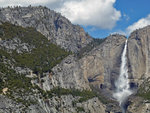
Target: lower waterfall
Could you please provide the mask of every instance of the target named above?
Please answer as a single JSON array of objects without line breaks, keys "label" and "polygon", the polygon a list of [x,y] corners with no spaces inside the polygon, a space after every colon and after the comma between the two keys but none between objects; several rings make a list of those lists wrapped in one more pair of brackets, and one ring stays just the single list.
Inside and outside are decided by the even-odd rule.
[{"label": "lower waterfall", "polygon": [[113,95],[114,98],[117,99],[117,100],[119,103],[123,113],[127,112],[126,111],[125,105],[127,100],[130,94],[131,95],[133,93],[130,89],[130,87],[128,77],[128,73],[127,58],[126,54],[127,50],[127,40],[126,40],[123,52],[121,57],[121,61],[120,74],[118,79],[115,83],[116,90]]}]

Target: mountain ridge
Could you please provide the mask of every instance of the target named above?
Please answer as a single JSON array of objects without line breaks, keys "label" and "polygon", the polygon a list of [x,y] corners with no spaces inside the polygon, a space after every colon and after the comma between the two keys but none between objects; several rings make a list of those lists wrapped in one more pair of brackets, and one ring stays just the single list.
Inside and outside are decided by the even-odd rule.
[{"label": "mountain ridge", "polygon": [[87,33],[85,33],[84,29],[79,26],[80,25],[75,25],[71,24],[71,22],[60,14],[61,13],[56,13],[56,12],[45,7],[40,6],[38,7],[34,6],[36,7],[27,6],[29,7],[15,7],[13,8],[9,7],[5,8],[1,8],[0,13],[0,20],[4,22],[10,22],[10,23],[24,27],[32,27],[34,28],[41,33],[50,40],[51,40],[52,43],[59,45],[63,48],[69,51],[75,52],[75,53],[79,51],[80,49],[84,47],[93,40]]}]

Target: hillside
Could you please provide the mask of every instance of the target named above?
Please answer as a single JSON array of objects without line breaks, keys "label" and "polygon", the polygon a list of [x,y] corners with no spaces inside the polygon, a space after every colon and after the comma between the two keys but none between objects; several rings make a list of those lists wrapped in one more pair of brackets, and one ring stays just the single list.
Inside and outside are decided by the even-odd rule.
[{"label": "hillside", "polygon": [[[13,112],[19,113],[18,112],[38,113],[37,112],[43,113],[50,112],[61,112],[62,109],[69,113],[70,111],[75,112],[88,111],[88,110],[92,111],[96,110],[101,111],[104,105],[100,102],[96,93],[93,93],[87,83],[86,83],[84,78],[80,78],[80,84],[82,84],[82,87],[75,82],[73,87],[66,87],[65,83],[62,85],[57,83],[60,79],[60,74],[58,75],[55,73],[60,73],[60,67],[57,72],[57,66],[61,61],[63,65],[68,64],[67,59],[72,57],[70,56],[71,52],[68,52],[56,45],[52,43],[43,35],[35,30],[34,28],[30,27],[25,28],[18,26],[5,22],[6,23],[1,22],[0,29],[0,112],[4,112],[8,113]],[[65,75],[69,79],[74,81],[76,79],[71,75]],[[89,108],[82,106],[87,104],[89,106],[94,107],[94,109]],[[98,107],[93,106],[93,102],[97,102]],[[47,107],[48,103],[53,105],[53,107]],[[68,81],[67,85],[72,84],[71,81]],[[68,57],[66,60],[62,61],[67,55]],[[63,82],[67,82],[67,79],[63,81]],[[55,76],[57,80],[55,80]],[[58,100],[62,99],[62,101]]]},{"label": "hillside", "polygon": [[80,49],[84,47],[93,40],[84,30],[84,29],[77,25],[73,25],[69,20],[54,11],[42,6],[37,7],[33,7],[29,6],[30,7],[18,7],[10,8],[12,7],[5,8],[1,8],[0,11],[0,20],[4,22],[10,22],[10,23],[24,27],[32,27],[34,28],[45,36],[49,41],[50,39],[52,43],[56,44],[65,49],[69,51],[75,52],[75,53],[79,51]]},{"label": "hillside", "polygon": [[[26,100],[26,96],[30,95],[29,96],[28,98],[32,97],[34,93],[33,89],[35,89],[35,88],[31,82],[31,80],[38,80],[38,77],[44,76],[43,73],[46,72],[51,72],[52,67],[61,62],[62,58],[63,59],[71,53],[67,52],[59,47],[49,42],[46,37],[45,37],[34,29],[32,28],[25,28],[7,23],[2,23],[0,26],[0,82],[0,91],[2,94],[5,88],[7,89],[6,96],[7,97],[11,99],[15,102],[22,103],[22,104],[27,106],[31,104],[35,103],[35,98]],[[32,72],[34,76],[30,75]],[[30,77],[25,77],[28,75]],[[38,76],[34,75],[37,74]]]},{"label": "hillside", "polygon": [[1,48],[0,51],[2,60],[9,61],[9,65],[16,67],[19,66],[24,68],[27,67],[31,69],[35,72],[37,73],[44,72],[50,72],[52,67],[53,67],[57,64],[61,62],[60,61],[71,53],[67,52],[49,41],[41,34],[37,32],[34,28],[24,28],[7,23],[2,23],[2,25],[0,25],[0,35],[1,39],[0,44]]}]

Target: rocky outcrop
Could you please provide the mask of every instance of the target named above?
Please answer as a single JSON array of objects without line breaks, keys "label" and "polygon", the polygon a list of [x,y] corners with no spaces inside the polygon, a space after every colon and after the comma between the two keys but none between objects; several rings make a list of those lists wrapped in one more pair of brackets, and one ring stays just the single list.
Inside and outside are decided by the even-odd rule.
[{"label": "rocky outcrop", "polygon": [[138,83],[140,85],[142,83],[142,79],[150,77],[150,26],[149,26],[145,27],[145,28],[134,31],[130,36],[128,40],[128,53],[129,69],[129,75],[131,80],[134,79],[133,82]]},{"label": "rocky outcrop", "polygon": [[0,112],[3,113],[9,113],[16,112],[14,113],[24,112],[22,111],[29,113],[35,113],[40,112],[41,113],[45,113],[43,109],[40,105],[36,104],[29,106],[28,110],[23,104],[21,104],[16,102],[11,99],[8,98],[4,95],[0,95]]},{"label": "rocky outcrop", "polygon": [[[114,81],[117,80],[118,76],[119,76],[120,66],[121,56],[125,42],[126,38],[124,36],[120,35],[112,35],[108,37],[107,37],[105,41],[99,46],[94,49],[90,52],[84,57],[79,61],[83,63],[82,67],[83,71],[84,78],[85,77],[87,77],[90,84],[94,85],[96,87],[110,91],[110,90],[114,89]],[[112,92],[108,92],[110,93],[106,93],[111,95]]]},{"label": "rocky outcrop", "polygon": [[29,45],[28,43],[22,43],[20,39],[19,38],[15,38],[11,40],[4,40],[0,41],[0,48],[3,48],[7,50],[5,51],[13,52],[11,51],[16,50],[17,53],[30,52],[31,52],[32,49],[35,48],[33,45]]},{"label": "rocky outcrop", "polygon": [[[120,62],[121,56],[125,42],[126,38],[124,36],[120,35],[111,35],[99,46],[98,46],[84,56],[83,58],[79,59],[72,55],[69,56],[65,59],[59,64],[52,69],[53,73],[48,73],[45,77],[41,78],[44,82],[42,84],[42,88],[45,90],[50,90],[58,86],[63,87],[61,88],[77,89],[84,90],[82,89],[90,90],[92,89],[88,86],[91,85],[95,88],[99,88],[96,90],[98,91],[99,89],[103,96],[105,95],[106,98],[111,100],[112,98],[112,94],[114,90],[114,81],[118,79],[120,68]],[[111,112],[109,111],[116,112],[120,112],[120,109],[118,108],[118,104],[111,102],[113,103],[112,105],[110,100],[110,104],[105,105],[106,108],[105,113],[106,111]]]},{"label": "rocky outcrop", "polygon": [[134,96],[130,98],[129,101],[130,103],[128,107],[128,112],[131,113],[150,113],[150,104],[147,100],[147,103],[144,99],[143,101],[143,98],[135,96]]},{"label": "rocky outcrop", "polygon": [[114,88],[114,81],[116,80],[119,75],[120,67],[120,62],[121,56],[125,42],[126,38],[124,36],[120,35],[111,35],[99,46],[95,48],[90,52],[82,58],[79,60],[75,57],[74,56],[70,56],[63,60],[60,64],[53,68],[53,73],[43,78],[46,81],[42,84],[45,86],[46,90],[49,90],[54,87],[59,86],[66,88],[86,89],[90,89],[89,84],[89,83],[95,87],[104,90],[104,92],[109,90],[109,93],[107,92],[107,95],[111,95]]},{"label": "rocky outcrop", "polygon": [[35,105],[32,105],[27,108],[20,108],[23,106],[20,104],[18,104],[7,98],[4,98],[6,97],[0,95],[0,112],[5,113],[10,113],[14,112],[17,113],[21,112],[32,113],[65,113],[98,113],[106,113],[105,110],[106,110],[106,106],[99,101],[98,98],[94,98],[89,100],[82,103],[76,103],[76,105],[72,104],[80,97],[73,97],[72,95],[68,95],[59,97],[54,97],[50,99],[44,100],[44,101],[40,99],[38,101],[39,104]]},{"label": "rocky outcrop", "polygon": [[[86,102],[80,103],[76,105],[79,107],[83,107],[85,109],[85,113],[90,113],[88,112],[93,113],[106,113],[106,106],[99,101],[98,98],[95,98],[91,99]],[[92,104],[91,105],[91,103],[92,103]]]},{"label": "rocky outcrop", "polygon": [[33,27],[38,31],[40,32],[45,36],[52,42],[58,45],[67,50],[74,52],[78,52],[81,48],[86,46],[88,43],[92,41],[92,38],[86,33],[85,33],[84,29],[77,25],[75,25],[71,24],[71,22],[60,14],[48,9],[49,8],[38,6],[40,7],[32,7],[28,6],[30,7],[16,7],[12,8],[8,7],[9,8],[4,8],[0,9],[0,21],[7,22],[5,21],[10,22],[13,24],[25,27]]},{"label": "rocky outcrop", "polygon": [[46,103],[40,100],[39,100],[41,104],[41,105],[44,109],[46,113],[90,113],[88,112],[93,113],[105,113],[106,107],[106,106],[99,101],[98,98],[89,99],[88,101],[80,103],[76,103],[76,105],[72,104],[78,99],[78,97],[74,97],[70,95],[66,96],[61,96],[61,98],[55,97],[49,100],[48,99]]},{"label": "rocky outcrop", "polygon": [[148,26],[137,30],[132,33],[131,34],[128,40],[128,62],[129,76],[131,87],[138,90],[135,91],[136,95],[132,96],[129,98],[129,102],[128,111],[132,113],[136,113],[134,112],[141,113],[148,113],[150,112],[149,105],[150,107],[149,96],[149,89],[150,83],[149,85],[150,69],[150,26]]},{"label": "rocky outcrop", "polygon": [[72,55],[71,55],[66,58],[59,64],[52,69],[53,72],[52,73],[48,73],[44,78],[41,78],[46,82],[43,82],[43,86],[44,90],[49,90],[55,87],[56,87],[60,86],[58,87],[73,89],[73,88],[82,90],[85,89],[90,90],[89,84],[87,79],[82,75],[84,75],[82,71],[81,66],[82,65],[80,61],[79,63],[76,58]]}]

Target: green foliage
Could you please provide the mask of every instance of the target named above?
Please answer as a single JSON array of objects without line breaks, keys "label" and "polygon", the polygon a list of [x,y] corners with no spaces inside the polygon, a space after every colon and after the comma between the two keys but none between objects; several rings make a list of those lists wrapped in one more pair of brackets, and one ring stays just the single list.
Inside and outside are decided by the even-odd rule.
[{"label": "green foliage", "polygon": [[3,85],[1,85],[2,88],[7,87],[12,90],[14,90],[18,88],[24,88],[25,92],[30,91],[30,86],[32,86],[30,82],[30,79],[26,77],[25,76],[20,74],[16,74],[16,72],[14,70],[10,69],[9,68],[4,65],[6,64],[0,63],[0,74],[1,72],[0,80],[2,81],[1,84],[3,83]]},{"label": "green foliage", "polygon": [[80,58],[82,58],[85,54],[89,52],[95,47],[101,44],[106,40],[104,39],[93,39],[93,41],[88,44],[88,45],[83,48],[77,53],[77,57]]},{"label": "green foliage", "polygon": [[26,28],[20,27],[22,26],[17,26],[10,24],[6,22],[7,23],[2,23],[2,25],[0,25],[0,38],[3,40],[12,40],[13,38],[17,38],[21,40],[21,43],[28,43],[29,45],[34,47],[31,52],[24,52],[19,54],[14,50],[10,52],[6,51],[5,48],[0,48],[0,93],[2,93],[2,89],[8,87],[7,96],[10,98],[19,103],[21,103],[25,105],[25,106],[29,106],[31,104],[36,103],[31,99],[22,98],[29,95],[33,95],[35,93],[34,90],[38,89],[46,98],[47,94],[47,93],[38,87],[33,87],[31,83],[31,79],[26,77],[24,76],[26,75],[18,74],[10,67],[14,67],[19,66],[25,68],[27,68],[25,67],[32,69],[34,72],[42,75],[43,71],[44,72],[52,71],[51,70],[56,64],[60,63],[62,59],[63,59],[71,53],[64,50],[54,44],[53,44],[45,37],[40,33],[35,30],[35,29],[30,27]]},{"label": "green foliage", "polygon": [[27,43],[31,45],[33,45],[37,47],[41,46],[46,43],[47,43],[47,39],[40,33],[36,31],[37,30],[31,27],[24,28],[20,26],[13,25],[9,23],[6,22],[1,25],[0,26],[0,31],[3,32],[2,40],[9,40],[15,38],[19,38],[22,42]]},{"label": "green foliage", "polygon": [[[3,90],[4,83],[2,79],[3,78],[0,78],[0,93],[2,93],[2,88]],[[0,75],[1,76],[1,73]]]},{"label": "green foliage", "polygon": [[150,78],[146,78],[148,79],[144,81],[141,85],[141,87],[140,85],[137,93],[138,96],[142,97],[146,100],[150,100]]},{"label": "green foliage", "polygon": [[84,108],[82,107],[77,107],[77,112],[85,112]]},{"label": "green foliage", "polygon": [[[66,95],[79,96],[80,98],[74,102],[74,106],[77,102],[83,102],[88,100],[94,97],[96,97],[96,94],[91,91],[87,90],[82,90],[82,91],[75,89],[66,89],[58,87],[56,87],[49,91],[45,91],[38,87],[39,86],[35,86],[33,87],[31,83],[31,79],[26,77],[25,76],[20,74],[16,74],[16,72],[14,70],[10,69],[9,68],[4,65],[6,64],[0,63],[0,76],[0,91],[2,91],[2,89],[6,87],[10,90],[7,92],[7,96],[15,101],[19,103],[21,103],[27,106],[29,106],[29,103],[34,103],[33,100],[27,100],[20,98],[15,98],[15,95],[19,95],[19,97],[21,97],[25,95],[31,94],[35,93],[33,91],[33,89],[37,89],[38,91],[38,93],[40,93],[44,99],[51,98],[54,96],[58,96],[59,97],[63,95]],[[5,81],[5,82],[2,81],[6,80]]]},{"label": "green foliage", "polygon": [[18,66],[24,67],[28,67],[33,70],[34,70],[35,74],[37,72],[44,72],[51,71],[49,70],[57,64],[61,62],[65,57],[69,55],[69,53],[62,49],[61,49],[53,44],[51,44],[46,47],[47,46],[44,46],[40,48],[33,49],[31,53],[25,53],[21,54],[15,53],[14,52],[13,57],[17,63],[15,64]]},{"label": "green foliage", "polygon": [[[91,91],[87,90],[79,91],[81,90],[73,89],[66,89],[58,87],[56,87],[49,91],[45,91],[38,87],[39,86],[35,86],[33,87],[31,83],[31,79],[26,77],[25,76],[20,74],[16,74],[16,72],[14,70],[10,69],[9,68],[4,65],[6,64],[0,63],[0,81],[0,91],[2,91],[2,89],[6,87],[10,90],[7,92],[7,96],[15,101],[19,103],[21,103],[27,106],[29,106],[29,103],[34,103],[33,100],[28,100],[20,98],[19,97],[21,97],[25,95],[32,94],[34,93],[33,90],[37,89],[38,93],[42,95],[42,98],[46,99],[48,98],[52,98],[53,96],[57,96],[59,97],[63,95],[66,95],[79,96],[80,98],[74,102],[74,106],[77,102],[83,102],[88,100],[94,97],[96,97],[96,94]],[[20,96],[17,98],[15,98],[15,95],[19,95]],[[6,80],[5,81],[5,82],[2,81]]]},{"label": "green foliage", "polygon": [[[50,43],[42,34],[38,32],[34,29],[30,27],[29,28],[25,28],[7,23],[3,23],[0,27],[0,36],[2,40],[10,40],[14,38],[18,38],[20,39],[22,43],[27,43],[35,47],[31,52],[17,53],[15,50],[11,52],[8,52],[3,48],[0,49],[0,92],[2,92],[2,89],[7,87],[8,89],[7,96],[17,102],[20,103],[24,104],[25,106],[29,106],[30,104],[34,104],[34,101],[29,99],[23,98],[26,95],[33,95],[34,93],[38,93],[45,99],[54,97],[52,96],[56,96],[60,97],[61,95],[65,95],[80,96],[79,100],[74,101],[74,106],[77,102],[81,102],[86,101],[91,98],[96,97],[96,94],[91,91],[85,90],[81,91],[76,89],[66,89],[58,87],[54,88],[53,89],[49,91],[45,91],[40,88],[37,86],[32,86],[30,78],[25,77],[25,75],[19,74],[18,74],[10,67],[14,66],[27,67],[31,69],[36,73],[40,73],[42,75],[43,72],[46,72],[51,71],[52,67],[61,62],[62,58],[63,59],[70,54],[72,53],[68,52],[67,52],[54,44]],[[89,44],[89,50],[95,46],[97,44],[102,42],[94,41],[92,47]],[[78,106],[78,111],[84,111],[84,109],[79,107]],[[7,63],[9,60],[11,64]],[[17,94],[17,99],[16,97]]]},{"label": "green foliage", "polygon": [[8,53],[4,50],[0,49],[0,57],[4,56],[11,61],[14,59],[15,62],[12,62],[16,65],[14,66],[27,67],[31,69],[36,73],[41,73],[51,71],[51,68],[55,66],[55,65],[59,63],[67,56],[71,53],[64,50],[54,44],[53,44],[43,35],[35,30],[35,29],[30,27],[26,28],[20,27],[22,26],[17,26],[7,23],[2,23],[4,24],[0,25],[0,31],[4,34],[1,36],[2,40],[9,40],[14,38],[18,38],[20,39],[22,43],[27,43],[30,45],[34,46],[34,49],[30,52],[25,52],[20,54],[15,51],[11,52],[13,53]]},{"label": "green foliage", "polygon": [[99,88],[93,87],[92,85],[90,86],[93,92],[96,96],[96,98],[97,96],[99,100],[104,104],[113,103],[113,102],[114,101],[110,100],[103,95]]},{"label": "green foliage", "polygon": [[138,96],[142,97],[147,100],[150,100],[150,92],[145,92],[147,93],[139,93]]},{"label": "green foliage", "polygon": [[[19,74],[15,74],[17,73],[13,70],[5,66],[5,64],[1,63],[0,64],[0,91],[2,94],[2,89],[7,87],[8,89],[7,96],[17,102],[19,102],[25,105],[29,105],[29,103],[33,103],[33,101],[31,100],[25,100],[21,98],[18,98],[24,96],[27,94],[27,95],[31,93],[32,93],[32,85],[30,81],[32,80],[28,78],[23,75]],[[15,98],[15,95],[20,96],[17,98]]]},{"label": "green foliage", "polygon": [[9,59],[11,58],[9,53],[8,53],[4,50],[0,49],[0,60],[2,63],[2,57],[6,57],[4,58]]},{"label": "green foliage", "polygon": [[73,101],[74,106],[77,102],[83,102],[88,100],[94,97],[96,97],[96,94],[91,91],[87,90],[79,91],[81,90],[73,89],[67,89],[59,87],[56,87],[49,91],[44,91],[38,87],[36,86],[35,86],[45,99],[50,98],[52,98],[54,96],[58,96],[59,97],[63,95],[67,95],[78,96],[80,97],[80,99],[75,101],[74,103]]}]

